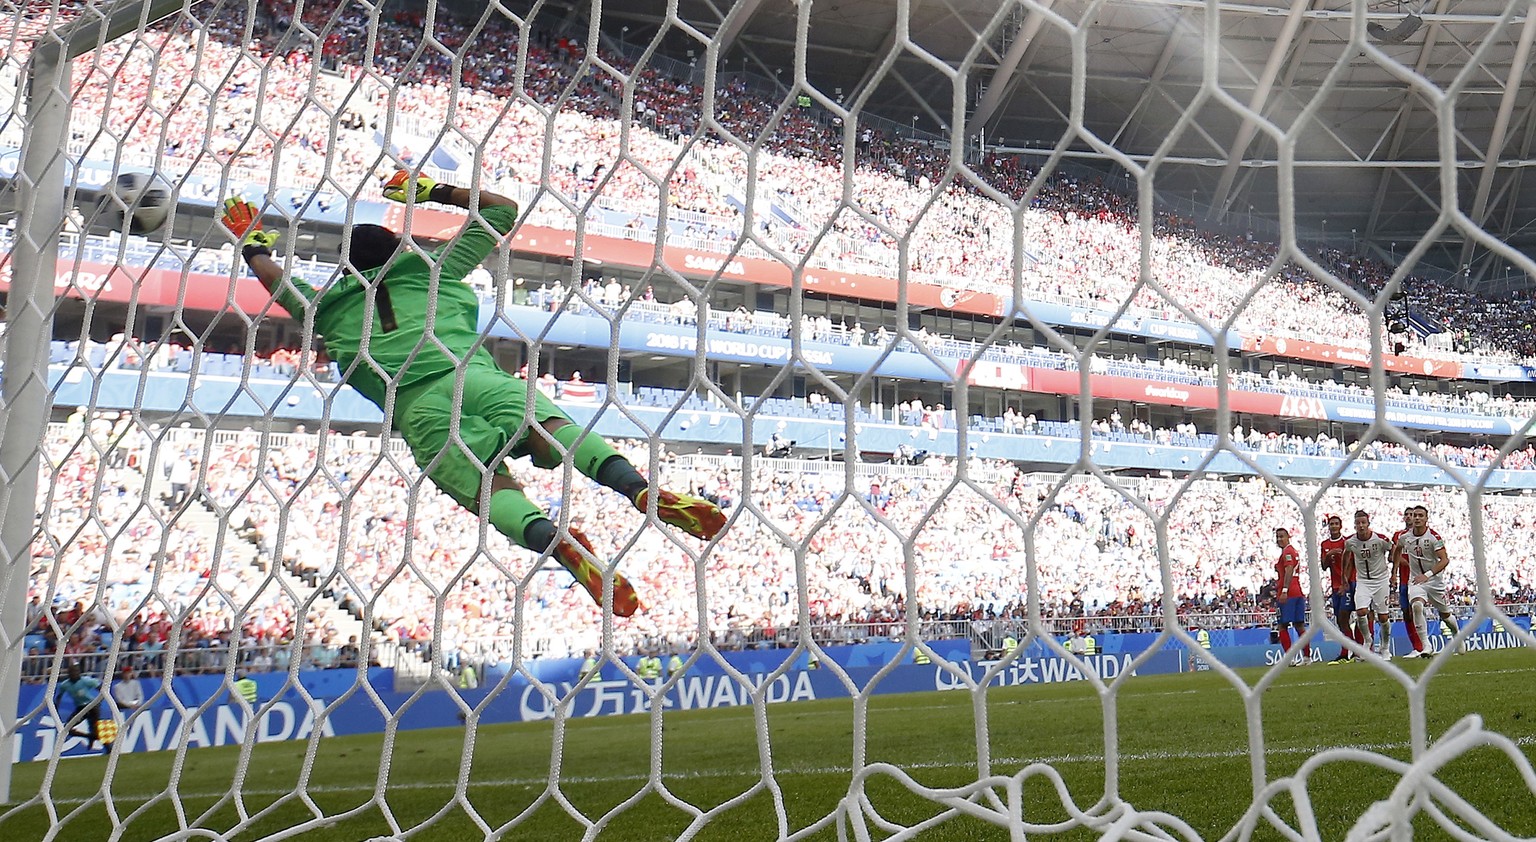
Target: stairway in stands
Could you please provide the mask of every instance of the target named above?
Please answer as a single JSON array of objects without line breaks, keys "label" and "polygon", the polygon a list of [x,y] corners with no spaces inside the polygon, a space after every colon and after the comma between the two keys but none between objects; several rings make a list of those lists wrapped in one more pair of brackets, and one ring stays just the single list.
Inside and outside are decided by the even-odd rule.
[{"label": "stairway in stands", "polygon": [[[359,641],[372,640],[370,656],[377,658],[393,647],[380,633],[367,629],[360,617],[342,607],[334,600],[281,565],[274,565],[266,555],[260,552],[254,541],[242,536],[200,496],[196,495],[180,513],[176,523],[205,535],[222,556],[221,565],[231,570],[242,564],[253,565],[270,581],[263,586],[264,590],[275,587],[286,590],[284,601],[295,605],[296,618],[301,607],[309,604],[307,615],[323,618],[322,622],[332,625],[336,628],[335,646],[339,646],[355,635]],[[152,471],[146,480],[152,500],[163,501],[169,498],[170,482],[158,471]]]}]

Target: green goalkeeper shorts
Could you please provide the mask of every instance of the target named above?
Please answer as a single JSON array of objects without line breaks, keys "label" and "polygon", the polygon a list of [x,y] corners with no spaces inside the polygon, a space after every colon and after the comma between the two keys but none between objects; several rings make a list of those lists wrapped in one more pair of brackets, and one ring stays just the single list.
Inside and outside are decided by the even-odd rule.
[{"label": "green goalkeeper shorts", "polygon": [[[439,488],[467,508],[476,508],[486,472],[508,473],[503,463],[506,457],[526,455],[530,431],[523,426],[530,383],[491,366],[470,366],[465,369],[458,424],[455,432],[453,413],[456,373],[451,373],[400,389],[397,398],[394,424],[411,449],[415,461]],[[546,395],[534,388],[534,424],[554,418],[570,420]],[[508,452],[507,445],[517,436],[517,442]]]}]

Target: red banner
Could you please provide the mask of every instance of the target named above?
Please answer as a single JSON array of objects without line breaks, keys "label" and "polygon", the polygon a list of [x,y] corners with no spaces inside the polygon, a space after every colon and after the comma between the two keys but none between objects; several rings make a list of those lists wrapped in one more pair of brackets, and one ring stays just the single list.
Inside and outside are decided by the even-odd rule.
[{"label": "red banner", "polygon": [[[233,283],[228,276],[191,273],[186,276],[185,295],[182,299],[183,277],[180,271],[117,266],[60,259],[54,279],[54,295],[98,301],[124,303],[134,300],[139,306],[176,307],[179,300],[185,309],[206,312],[224,311],[228,306],[233,289],[235,307],[241,311],[254,314],[267,307],[271,297],[258,281],[248,276],[242,264],[240,278]],[[13,262],[7,258],[0,267],[0,289],[10,290]],[[274,315],[286,317],[286,311],[272,303],[270,312]]]},{"label": "red banner", "polygon": [[[1219,405],[1216,387],[1141,380],[1127,377],[1104,375],[1090,375],[1091,394],[1096,399],[1208,409],[1214,409]],[[1297,417],[1322,419],[1326,417],[1321,401],[1263,393],[1228,390],[1228,402],[1232,411],[1270,416]],[[1079,395],[1081,390],[1080,372],[1038,368],[1029,370],[1028,391],[1064,395]]]},{"label": "red banner", "polygon": [[[1247,352],[1270,354],[1290,358],[1367,368],[1371,365],[1370,351],[1284,337],[1257,336],[1243,339],[1243,350]],[[1383,366],[1386,371],[1444,378],[1457,378],[1462,376],[1462,365],[1457,362],[1388,354],[1383,354]]]},{"label": "red banner", "polygon": [[[667,246],[662,248],[661,261],[679,274],[702,279],[717,273],[728,279],[784,287],[793,285],[794,269],[778,261]],[[893,278],[847,273],[828,269],[807,267],[802,272],[804,288],[832,295],[892,302],[897,301],[898,281]],[[941,307],[948,310],[993,316],[1002,316],[1007,301],[993,294],[957,290],[914,280],[908,284],[909,302],[916,307]],[[588,235],[584,238],[584,258],[621,267],[645,269],[652,266],[656,253],[655,242]],[[572,258],[575,247],[575,233],[525,225],[517,231],[513,245],[517,251],[558,257]],[[412,218],[414,229],[422,236],[444,240],[454,235],[463,223],[466,214],[417,207]],[[405,207],[393,205],[386,211],[383,224],[397,230],[405,228]]]}]

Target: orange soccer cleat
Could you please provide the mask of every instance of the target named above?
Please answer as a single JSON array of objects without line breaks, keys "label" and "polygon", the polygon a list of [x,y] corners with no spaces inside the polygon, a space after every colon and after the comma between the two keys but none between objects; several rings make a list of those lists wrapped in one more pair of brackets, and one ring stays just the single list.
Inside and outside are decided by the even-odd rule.
[{"label": "orange soccer cleat", "polygon": [[[589,556],[595,557],[596,553],[590,542],[580,530],[571,527],[568,539],[562,539],[555,547],[553,555],[560,564],[567,569],[599,606],[603,605],[603,571]],[[613,578],[613,613],[620,617],[631,617],[641,606],[637,594],[626,578],[616,571]],[[579,543],[586,551],[586,556],[574,544]]]},{"label": "orange soccer cleat", "polygon": [[[664,522],[677,527],[695,537],[706,540],[713,539],[725,525],[726,517],[716,504],[708,500],[690,495],[661,490],[657,502],[657,516]],[[635,497],[634,503],[641,512],[647,511],[648,487]]]}]

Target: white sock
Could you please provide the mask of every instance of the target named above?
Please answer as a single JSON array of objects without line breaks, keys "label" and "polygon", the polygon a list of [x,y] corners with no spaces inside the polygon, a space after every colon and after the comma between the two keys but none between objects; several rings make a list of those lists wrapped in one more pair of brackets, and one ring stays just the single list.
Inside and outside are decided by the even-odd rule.
[{"label": "white sock", "polygon": [[1447,644],[1447,648],[1449,648],[1449,643],[1453,636],[1459,633],[1459,623],[1450,615],[1442,615],[1441,620],[1443,632],[1448,629],[1449,633],[1444,635],[1444,639]]},{"label": "white sock", "polygon": [[1425,647],[1424,651],[1428,652],[1428,642],[1427,629],[1425,617],[1424,604],[1420,601],[1414,601],[1412,605],[1412,621],[1417,631],[1421,644]]}]

